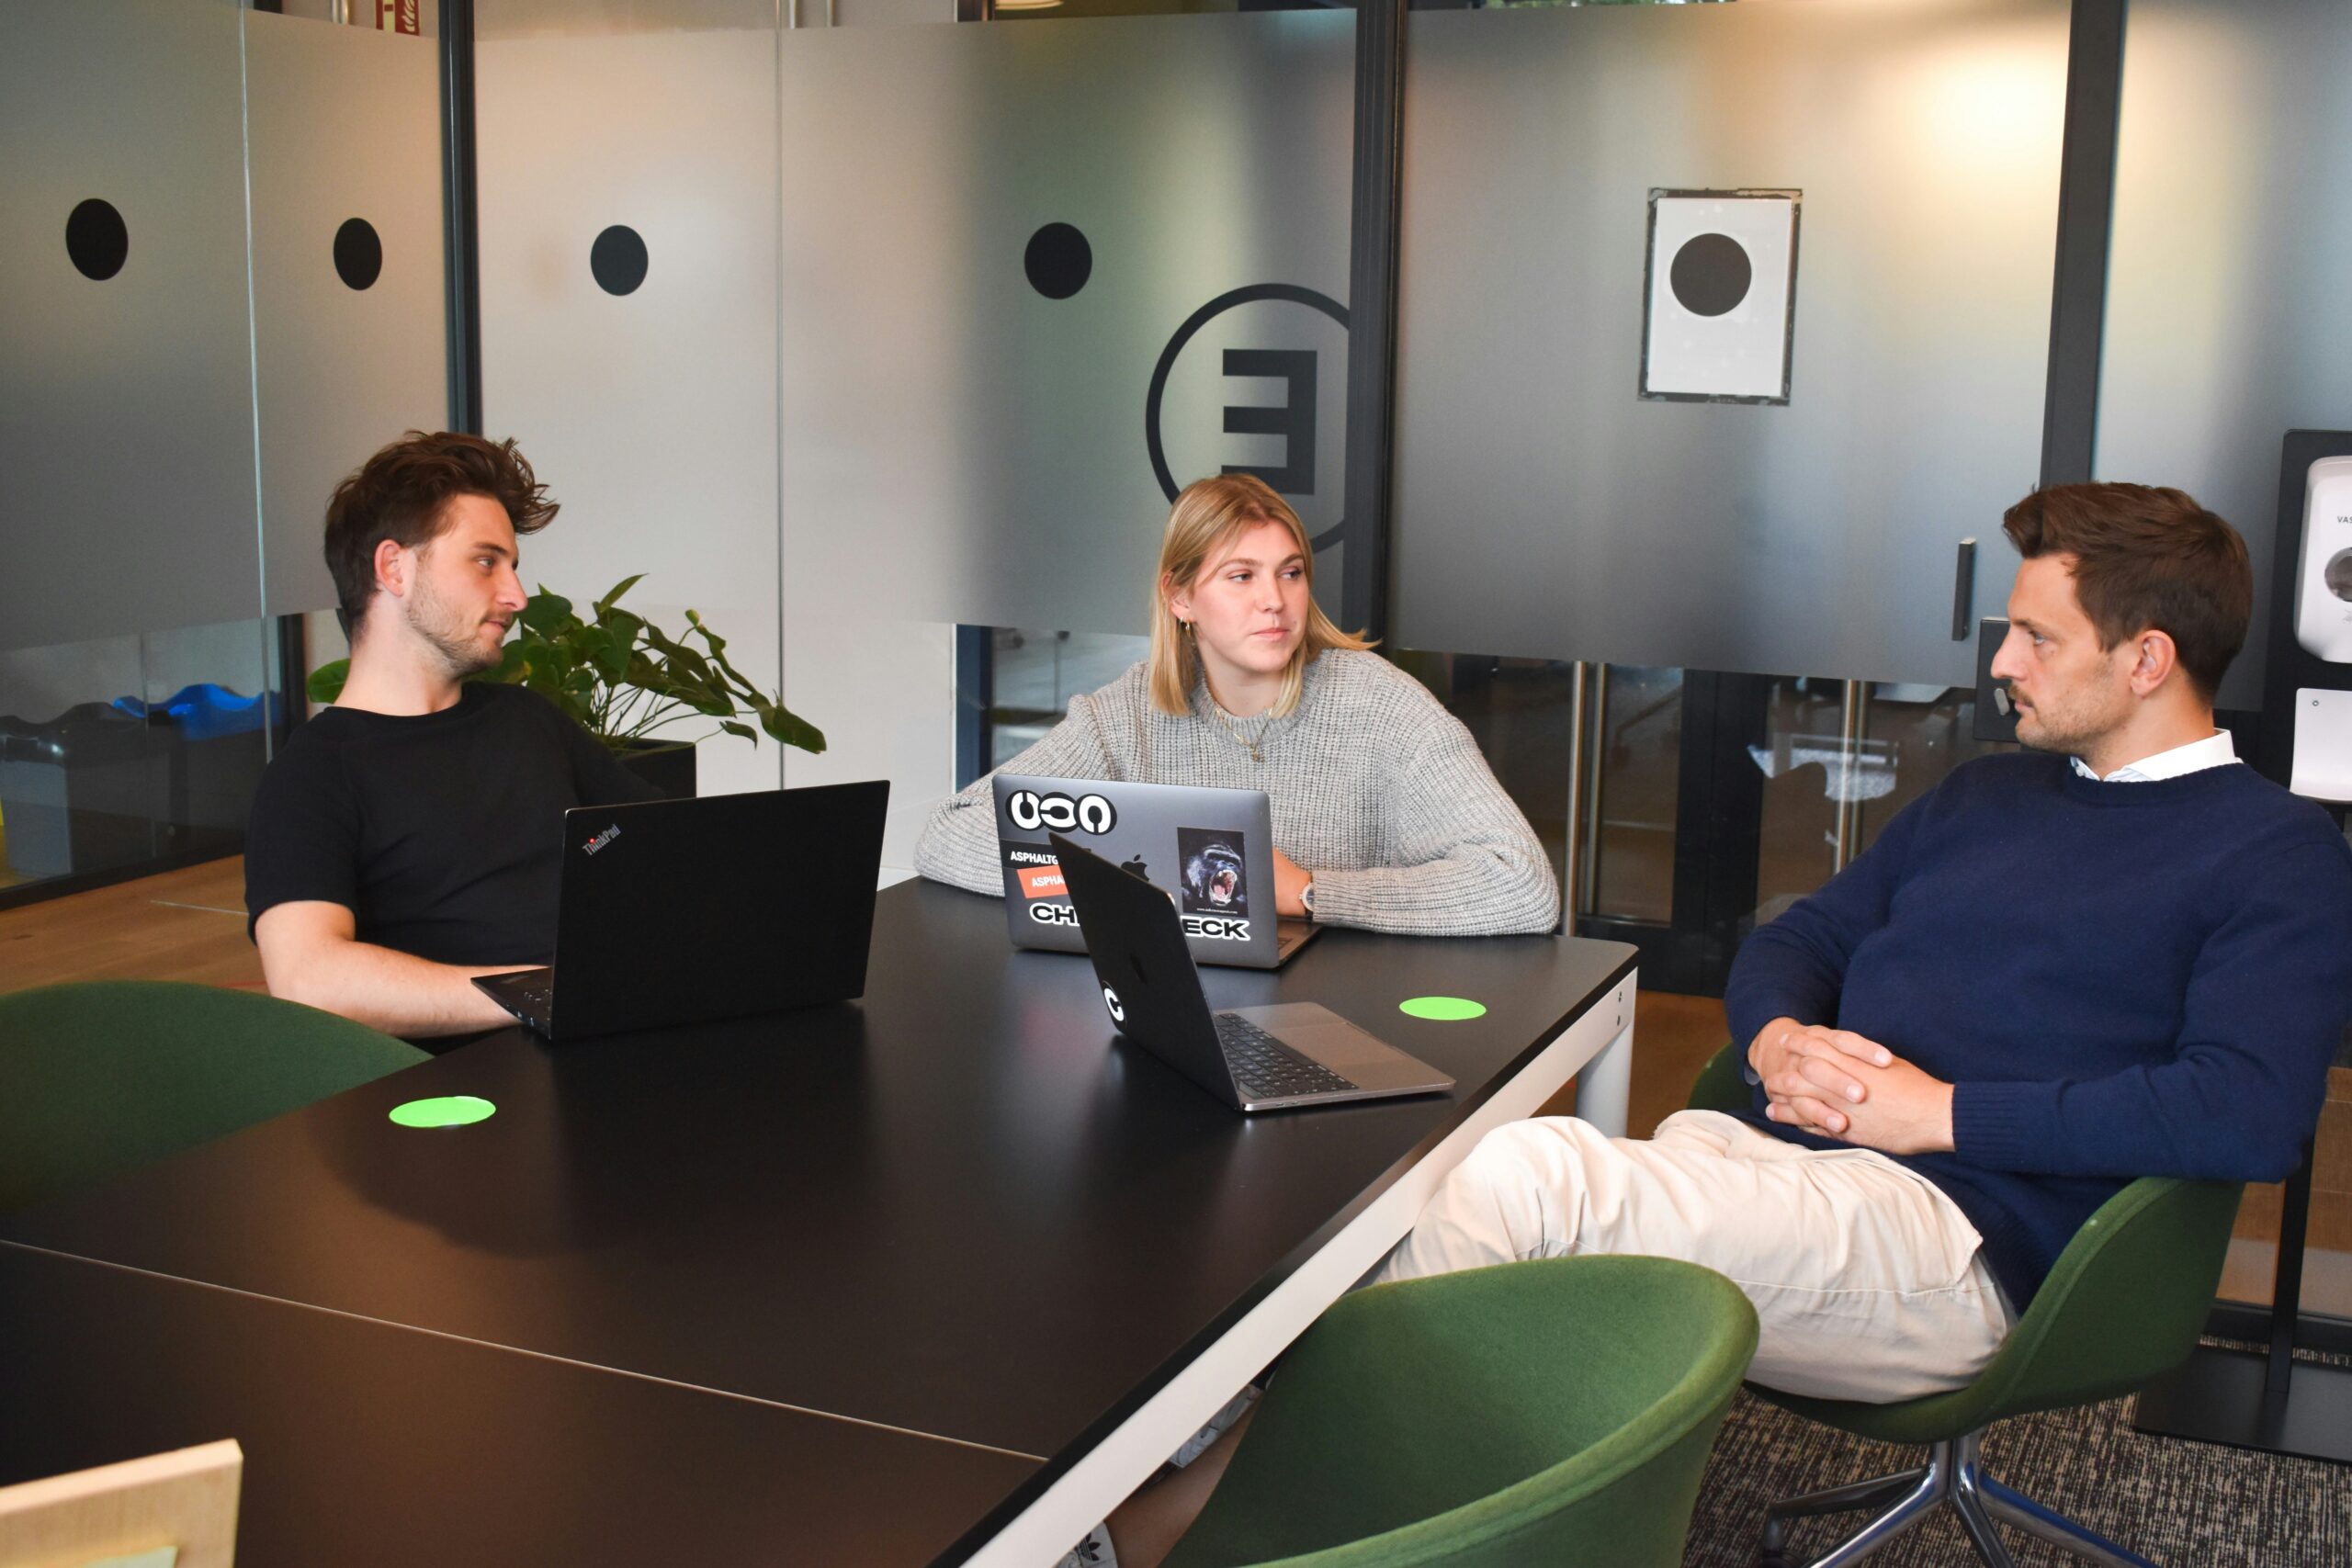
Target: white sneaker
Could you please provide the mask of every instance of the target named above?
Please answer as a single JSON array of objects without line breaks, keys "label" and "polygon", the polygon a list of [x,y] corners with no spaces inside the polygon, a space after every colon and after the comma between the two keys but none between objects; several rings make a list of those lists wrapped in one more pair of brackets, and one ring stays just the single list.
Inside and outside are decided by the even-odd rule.
[{"label": "white sneaker", "polygon": [[1185,1468],[1235,1424],[1262,1393],[1256,1385],[1246,1387],[1210,1418],[1208,1422],[1166,1461],[1170,1466],[1180,1469]]},{"label": "white sneaker", "polygon": [[1117,1568],[1117,1558],[1106,1524],[1097,1524],[1057,1564],[1056,1568]]}]

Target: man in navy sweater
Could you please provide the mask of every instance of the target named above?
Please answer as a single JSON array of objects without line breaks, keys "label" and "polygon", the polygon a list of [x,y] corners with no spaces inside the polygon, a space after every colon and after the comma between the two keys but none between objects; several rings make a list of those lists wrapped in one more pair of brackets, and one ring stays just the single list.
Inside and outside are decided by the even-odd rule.
[{"label": "man in navy sweater", "polygon": [[1570,1117],[1499,1128],[1450,1177],[1385,1269],[1385,1279],[1581,1251],[1683,1257],[1725,1272],[1755,1301],[1763,1330],[1752,1376],[1792,1392],[1887,1402],[1962,1385],[1983,1368],[2085,1218],[2141,1175],[2272,1181],[2289,1174],[2314,1124],[2352,998],[2352,852],[2327,815],[2241,765],[2212,721],[2212,694],[2245,634],[2253,588],[2244,541],[2180,491],[2107,483],[2051,488],[2010,509],[2004,527],[2024,558],[2009,603],[2011,627],[1992,669],[2011,689],[2028,751],[1973,761],[1892,819],[1869,850],[1823,888],[1755,932],[1738,954],[1724,998],[1735,1039],[1745,1043],[1754,1101],[1743,1115],[1682,1111],[1648,1140],[1611,1140]]}]

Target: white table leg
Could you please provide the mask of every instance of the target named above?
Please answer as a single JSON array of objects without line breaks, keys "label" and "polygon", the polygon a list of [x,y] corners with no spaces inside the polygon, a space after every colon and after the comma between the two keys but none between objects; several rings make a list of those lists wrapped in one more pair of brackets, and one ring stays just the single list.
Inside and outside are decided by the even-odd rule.
[{"label": "white table leg", "polygon": [[1577,1115],[1611,1137],[1623,1137],[1627,1132],[1634,1025],[1630,1007],[1625,1010],[1623,1026],[1577,1076]]}]

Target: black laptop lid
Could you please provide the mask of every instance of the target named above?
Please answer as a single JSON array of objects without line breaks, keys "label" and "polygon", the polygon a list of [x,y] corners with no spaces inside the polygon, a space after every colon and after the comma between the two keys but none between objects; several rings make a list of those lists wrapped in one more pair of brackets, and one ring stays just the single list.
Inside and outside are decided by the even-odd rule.
[{"label": "black laptop lid", "polygon": [[1109,1014],[1120,1031],[1181,1071],[1211,1094],[1238,1109],[1241,1101],[1216,1035],[1216,1027],[1173,902],[1166,892],[1056,833],[1050,836]]},{"label": "black laptop lid", "polygon": [[860,997],[865,987],[888,784],[865,783],[569,809],[557,937],[554,1034],[559,1039],[725,1018]]}]

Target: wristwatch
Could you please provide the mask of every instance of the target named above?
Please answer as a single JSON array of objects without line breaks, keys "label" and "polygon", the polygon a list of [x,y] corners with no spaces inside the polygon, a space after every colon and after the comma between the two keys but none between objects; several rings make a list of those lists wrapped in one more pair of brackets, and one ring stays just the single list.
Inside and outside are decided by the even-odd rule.
[{"label": "wristwatch", "polygon": [[1299,897],[1306,917],[1311,921],[1315,919],[1315,891],[1312,876],[1300,890]]}]

